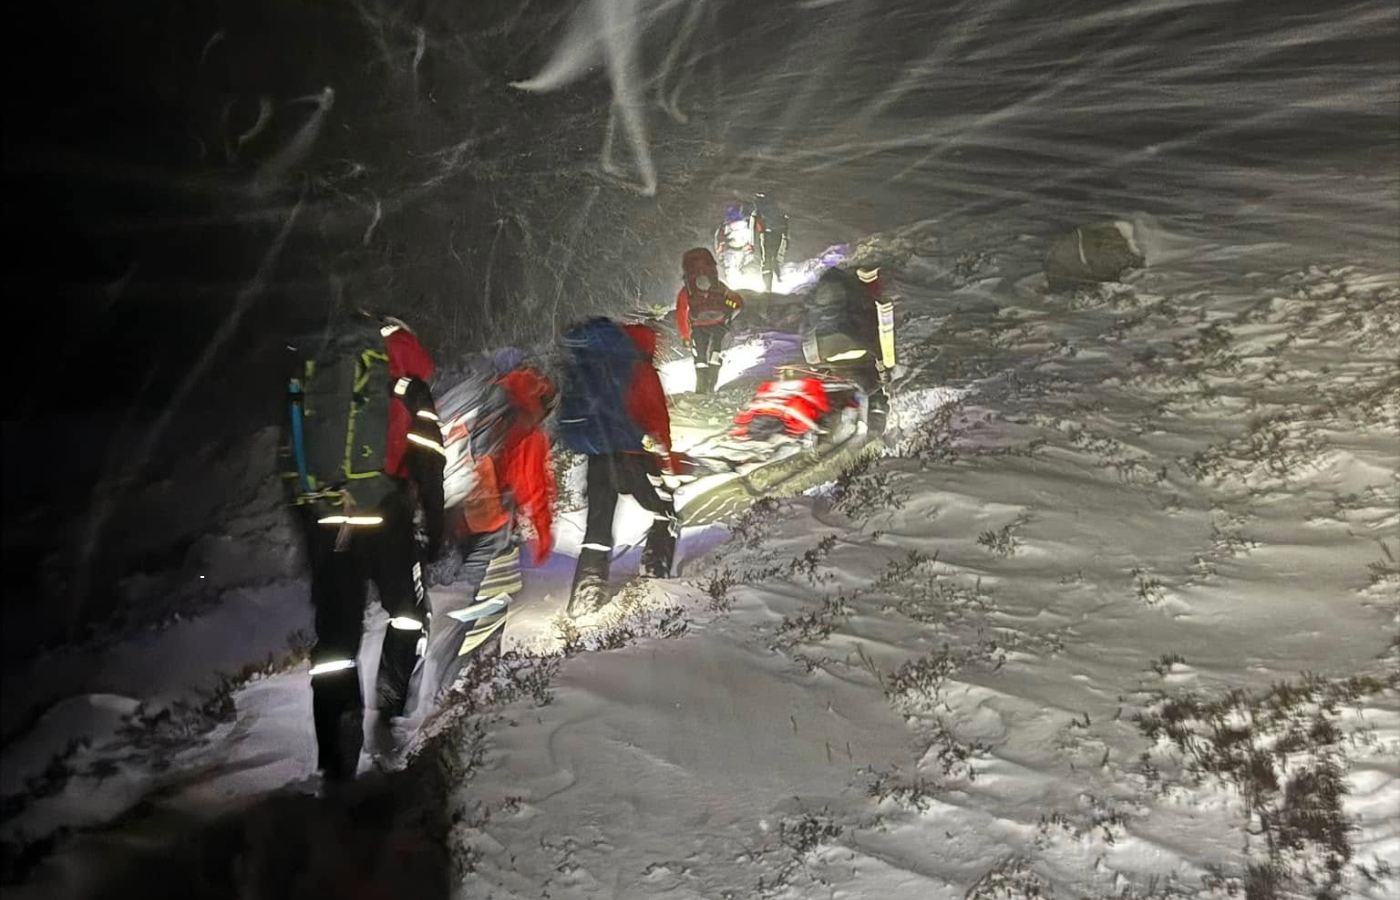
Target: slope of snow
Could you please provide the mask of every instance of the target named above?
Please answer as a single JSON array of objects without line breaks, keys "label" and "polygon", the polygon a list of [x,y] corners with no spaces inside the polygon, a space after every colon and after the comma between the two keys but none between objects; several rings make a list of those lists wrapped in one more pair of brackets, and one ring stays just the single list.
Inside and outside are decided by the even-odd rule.
[{"label": "slope of snow", "polygon": [[[1266,754],[1281,782],[1334,763],[1343,774],[1350,852],[1340,865],[1343,892],[1380,898],[1398,886],[1383,862],[1399,853],[1400,701],[1394,681],[1397,614],[1396,340],[1400,335],[1400,276],[1351,268],[1297,267],[1278,246],[1183,246],[1180,238],[1147,231],[1152,267],[1121,284],[1047,297],[1033,244],[979,235],[980,268],[953,281],[941,255],[909,257],[901,270],[901,355],[915,370],[894,401],[899,436],[883,457],[792,499],[755,505],[733,528],[686,529],[674,581],[634,583],[603,613],[573,626],[561,617],[583,524],[580,510],[563,514],[555,558],[530,572],[507,629],[507,648],[526,655],[568,651],[545,692],[473,719],[481,730],[452,801],[463,812],[453,836],[461,896],[927,897],[1219,895],[1242,886],[1252,864],[1322,884],[1329,846],[1310,837],[1269,855],[1259,819],[1282,807],[1218,765],[1220,722],[1254,723],[1235,739]],[[7,796],[77,736],[92,742],[67,758],[76,774],[7,821],[7,841],[98,824],[136,806],[202,821],[308,776],[313,758],[304,663],[235,690],[232,711],[155,754],[123,728],[142,722],[135,702],[178,696],[201,678],[270,653],[306,608],[300,585],[274,585],[234,603],[88,662],[84,685],[105,679],[121,697],[67,700],[5,754]],[[16,896],[87,895],[102,881],[94,862],[121,848],[125,826],[64,842]],[[677,411],[678,446],[698,442],[792,342],[755,339],[733,389]],[[628,501],[620,505],[615,585],[633,576],[648,516]],[[1290,725],[1267,711],[1327,721],[1339,736],[1280,751]],[[1307,672],[1330,683],[1288,700],[1277,684],[1303,684]],[[1326,692],[1349,675],[1372,679],[1337,703]],[[1149,721],[1187,707],[1176,731],[1149,733]],[[931,245],[919,226],[883,239],[900,246]],[[255,621],[264,638],[225,639]],[[449,584],[432,590],[436,604],[455,600]],[[578,654],[589,639],[617,649]]]},{"label": "slope of snow", "polygon": [[[1192,691],[1204,704],[1243,690],[1236,714],[1283,784],[1326,758],[1338,760],[1350,789],[1341,807],[1355,829],[1334,892],[1380,898],[1400,887],[1390,863],[1400,851],[1400,698],[1395,685],[1397,398],[1393,348],[1400,333],[1400,277],[1341,268],[1293,268],[1276,247],[1199,247],[1180,265],[1164,259],[1126,284],[1046,298],[1023,249],[994,246],[995,270],[950,296],[911,259],[904,308],[930,343],[905,356],[944,354],[925,375],[985,371],[945,430],[920,436],[914,420],[898,453],[853,478],[786,505],[719,551],[689,589],[648,588],[657,603],[688,603],[690,634],[568,660],[545,707],[519,700],[490,734],[484,769],[462,791],[475,815],[459,837],[477,872],[461,884],[461,896],[786,896],[879,897],[1220,895],[1245,885],[1251,865],[1271,865],[1290,891],[1327,885],[1327,843],[1308,837],[1270,856],[1258,818],[1272,794],[1247,809],[1248,783],[1192,768],[1193,757],[1146,733],[1151,714]],[[1305,676],[1374,679],[1333,721],[1343,740],[1285,751],[1263,710],[1276,701],[1306,721],[1324,707],[1279,699],[1276,686]],[[708,613],[706,594],[727,583],[733,612]],[[1200,259],[1228,257],[1256,273],[1241,279]]]}]

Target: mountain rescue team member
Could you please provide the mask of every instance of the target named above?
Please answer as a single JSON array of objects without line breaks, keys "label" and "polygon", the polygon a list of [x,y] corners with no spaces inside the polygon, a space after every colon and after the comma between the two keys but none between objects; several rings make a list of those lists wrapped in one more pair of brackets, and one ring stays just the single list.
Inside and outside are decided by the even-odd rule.
[{"label": "mountain rescue team member", "polygon": [[860,318],[869,324],[866,336],[867,346],[874,363],[875,376],[872,383],[863,384],[868,393],[868,422],[871,433],[882,434],[886,429],[889,406],[889,385],[896,362],[894,338],[893,301],[885,299],[883,283],[878,266],[857,267],[856,274],[865,290],[865,302],[858,311]]},{"label": "mountain rescue team member", "polygon": [[749,220],[751,237],[765,291],[771,293],[775,277],[781,278],[782,266],[786,258],[789,240],[789,217],[781,211],[775,199],[763,192],[755,193]]},{"label": "mountain rescue team member", "polygon": [[683,255],[682,263],[684,280],[676,299],[678,332],[693,354],[696,376],[696,394],[709,394],[715,390],[722,362],[723,342],[730,324],[743,308],[743,298],[719,280],[715,259],[707,248],[694,248]]},{"label": "mountain rescue team member", "polygon": [[459,508],[453,510],[463,565],[457,584],[466,583],[468,602],[460,609],[448,611],[430,646],[425,667],[429,697],[437,697],[451,687],[472,653],[485,658],[497,654],[511,596],[523,589],[517,533],[520,520],[528,521],[535,536],[534,560],[537,565],[547,559],[553,547],[553,522],[556,491],[550,461],[550,444],[542,426],[558,398],[554,385],[539,371],[512,354],[499,353],[496,362],[499,372],[473,418],[471,427],[491,432],[475,443],[474,476],[471,489]]},{"label": "mountain rescue team member", "polygon": [[857,378],[867,394],[867,421],[871,434],[883,434],[889,418],[889,378],[895,368],[895,303],[885,299],[885,290],[877,266],[863,266],[855,268],[855,275],[865,289],[865,296],[855,301],[854,317],[865,327],[860,330],[869,354],[869,364],[861,369],[865,378]]},{"label": "mountain rescue team member", "polygon": [[560,442],[588,455],[586,527],[567,612],[572,618],[588,614],[608,603],[608,582],[613,544],[613,521],[619,495],[628,494],[653,516],[641,560],[643,574],[652,577],[669,577],[680,527],[672,495],[661,475],[671,471],[669,413],[653,359],[658,336],[644,325],[620,326],[606,319],[594,319],[565,333],[565,343],[573,357],[559,411]]},{"label": "mountain rescue team member", "polygon": [[733,204],[726,208],[723,221],[715,231],[714,240],[714,255],[717,261],[717,267],[723,278],[735,280],[757,270],[757,264],[752,227],[751,213],[745,205]]},{"label": "mountain rescue team member", "polygon": [[403,322],[386,316],[376,322],[358,321],[330,352],[307,364],[292,385],[292,432],[298,490],[296,502],[307,528],[315,636],[310,671],[319,768],[328,781],[354,778],[363,739],[363,704],[357,658],[361,640],[368,582],[373,582],[391,620],[385,634],[377,675],[376,706],[384,717],[403,714],[410,677],[422,648],[429,608],[422,566],[439,553],[443,532],[443,444],[429,383],[435,367],[426,350]]}]

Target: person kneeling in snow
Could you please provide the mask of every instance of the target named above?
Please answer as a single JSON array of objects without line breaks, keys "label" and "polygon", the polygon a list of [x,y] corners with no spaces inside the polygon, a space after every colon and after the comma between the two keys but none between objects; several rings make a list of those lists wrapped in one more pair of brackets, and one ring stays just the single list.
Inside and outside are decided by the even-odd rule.
[{"label": "person kneeling in snow", "polygon": [[606,605],[613,540],[613,520],[619,495],[628,494],[654,516],[641,559],[643,574],[652,577],[669,577],[680,527],[672,496],[661,475],[672,470],[667,402],[653,362],[657,334],[644,325],[623,326],[599,317],[568,330],[562,339],[570,357],[560,403],[558,438],[564,445],[587,456],[587,522],[568,607],[570,617],[588,614]]},{"label": "person kneeling in snow", "polygon": [[539,370],[523,363],[515,352],[496,353],[494,377],[478,375],[481,385],[469,379],[443,399],[445,410],[450,402],[458,411],[447,420],[448,479],[453,521],[462,561],[456,584],[465,583],[466,602],[436,623],[424,664],[423,686],[427,699],[437,699],[454,684],[466,662],[474,656],[487,659],[498,654],[511,596],[523,589],[518,534],[520,522],[527,521],[535,537],[534,562],[544,562],[553,547],[552,527],[556,494],[550,462],[550,442],[542,427],[557,398],[555,387]]},{"label": "person kneeling in snow", "polygon": [[748,407],[735,417],[735,427],[731,432],[733,436],[745,439],[765,440],[779,433],[796,438],[821,430],[821,420],[832,411],[832,402],[821,379],[808,377],[761,383]]}]

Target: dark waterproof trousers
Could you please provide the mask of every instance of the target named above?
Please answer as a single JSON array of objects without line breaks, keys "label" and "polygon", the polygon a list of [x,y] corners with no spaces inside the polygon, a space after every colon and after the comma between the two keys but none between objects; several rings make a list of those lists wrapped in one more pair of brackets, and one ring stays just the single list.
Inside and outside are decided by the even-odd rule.
[{"label": "dark waterproof trousers", "polygon": [[652,577],[669,577],[679,531],[679,523],[671,492],[664,486],[657,457],[645,452],[620,452],[615,454],[589,456],[587,472],[587,524],[573,585],[575,592],[583,581],[596,579],[605,584],[608,578],[613,547],[613,521],[619,495],[628,494],[654,516],[641,559],[643,574]]},{"label": "dark waterproof trousers", "polygon": [[311,654],[313,705],[319,767],[328,779],[353,778],[363,740],[363,704],[357,658],[361,640],[369,582],[376,586],[381,604],[392,619],[385,633],[377,674],[375,705],[386,717],[402,714],[428,617],[427,596],[422,577],[424,555],[416,535],[410,501],[406,493],[392,497],[381,511],[383,523],[342,528],[332,525],[310,525],[309,547],[316,642]]},{"label": "dark waterproof trousers", "polygon": [[709,394],[714,392],[722,364],[723,343],[727,333],[727,326],[723,324],[709,326],[697,326],[692,329],[694,362],[696,375],[695,394]]},{"label": "dark waterproof trousers", "polygon": [[876,364],[873,350],[858,360],[834,369],[841,376],[847,378],[859,386],[867,399],[866,420],[869,433],[876,436],[882,435],[886,430],[889,406],[889,397],[887,387]]},{"label": "dark waterproof trousers", "polygon": [[469,661],[494,658],[499,652],[501,634],[508,614],[510,597],[520,590],[520,549],[513,539],[511,526],[507,525],[493,532],[469,533],[460,546],[463,564],[454,587],[462,590],[463,600],[434,619],[423,667],[423,696],[435,701],[443,698]]},{"label": "dark waterproof trousers", "polygon": [[780,276],[782,263],[786,253],[787,236],[785,232],[765,230],[756,235],[756,251],[765,292],[771,292],[775,275]]}]

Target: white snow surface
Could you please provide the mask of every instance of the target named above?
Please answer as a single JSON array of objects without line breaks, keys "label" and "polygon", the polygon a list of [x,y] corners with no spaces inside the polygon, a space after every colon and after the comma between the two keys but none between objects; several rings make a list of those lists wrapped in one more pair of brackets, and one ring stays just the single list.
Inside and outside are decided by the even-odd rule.
[{"label": "white snow surface", "polygon": [[[460,885],[462,897],[605,896],[741,897],[1225,896],[1266,853],[1237,783],[1148,767],[1183,758],[1132,721],[1190,690],[1216,700],[1236,689],[1263,698],[1279,683],[1360,675],[1389,679],[1338,717],[1352,844],[1339,895],[1382,898],[1400,888],[1391,862],[1400,854],[1400,698],[1394,689],[1397,613],[1397,398],[1393,343],[1400,334],[1400,280],[1395,273],[1297,265],[1276,246],[1197,247],[1120,283],[1069,296],[1045,297],[1030,254],[1013,238],[998,246],[989,272],[949,294],[916,253],[900,283],[906,359],[943,352],[913,383],[955,381],[971,389],[941,442],[921,450],[915,432],[939,404],[903,404],[904,437],[844,504],[833,486],[794,500],[707,556],[687,560],[680,584],[648,583],[649,603],[689,609],[689,633],[567,660],[547,706],[521,700],[495,721],[483,770],[461,792],[475,816],[459,832],[477,871]],[[548,645],[558,596],[515,617],[513,634]],[[1323,870],[1317,845],[1305,845],[1275,861],[1304,884]],[[705,591],[716,571],[733,576],[731,611],[712,612]],[[1279,771],[1297,773],[1307,753],[1280,754]],[[1201,260],[1214,256],[1253,273],[1243,278]],[[1268,748],[1278,736],[1262,728],[1251,739]]]},{"label": "white snow surface", "polygon": [[[624,602],[635,622],[665,614],[685,625],[671,640],[643,628],[619,649],[574,654],[556,672],[548,704],[522,698],[486,717],[486,754],[455,800],[469,812],[453,833],[454,848],[474,869],[458,886],[461,897],[773,897],[1222,896],[1263,853],[1237,782],[1189,775],[1183,755],[1132,721],[1189,690],[1215,700],[1236,689],[1256,697],[1304,676],[1394,678],[1399,618],[1396,345],[1400,335],[1400,275],[1351,267],[1301,266],[1278,246],[1197,246],[1118,283],[1071,295],[1045,295],[1035,252],[1016,236],[980,237],[986,269],[956,288],[935,260],[913,252],[898,280],[901,356],[919,363],[895,402],[900,435],[865,474],[778,502],[732,534],[719,526],[685,531],[675,579],[639,583]],[[104,822],[141,801],[211,815],[308,776],[313,760],[306,667],[254,680],[235,693],[236,717],[160,760],[128,756],[118,731],[140,700],[173,695],[240,653],[255,662],[260,638],[228,636],[266,607],[304,611],[305,600],[275,585],[147,641],[108,652],[112,690],[65,699],[5,752],[7,796],[70,739],[93,741],[73,759],[87,769],[6,822],[7,839]],[[1335,715],[1351,843],[1341,893],[1379,899],[1400,889],[1390,862],[1400,857],[1400,702],[1391,680]],[[556,556],[528,577],[507,629],[507,647],[537,654],[558,649],[582,514],[564,514]],[[65,843],[17,897],[91,889],[91,840]],[[648,517],[624,501],[617,544],[639,541]],[[1283,860],[1295,874],[1322,872],[1318,849],[1310,844]],[[709,426],[678,413],[678,445],[695,444]],[[580,624],[585,637],[618,626],[614,608]],[[636,549],[617,560],[615,585],[636,574]],[[917,248],[926,225],[881,239]],[[763,353],[741,342],[733,378]],[[1311,751],[1278,757],[1281,772],[1303,764]],[[451,586],[433,590],[437,604],[457,601]],[[1149,247],[1170,246],[1171,235],[1147,233]]]}]

